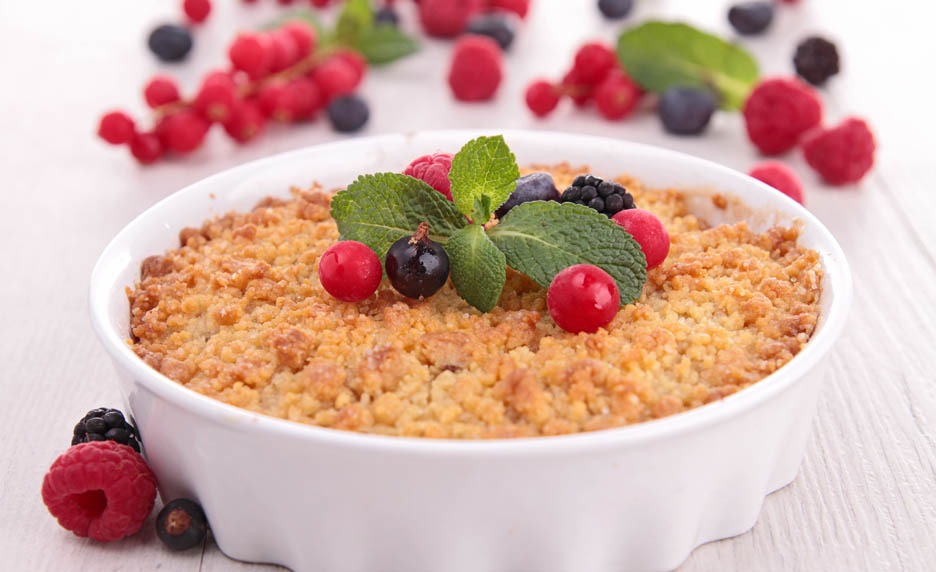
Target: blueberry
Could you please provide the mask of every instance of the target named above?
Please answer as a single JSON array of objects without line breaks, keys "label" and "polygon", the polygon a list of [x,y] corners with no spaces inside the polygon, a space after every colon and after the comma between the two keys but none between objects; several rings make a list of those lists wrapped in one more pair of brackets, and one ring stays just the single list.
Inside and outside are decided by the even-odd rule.
[{"label": "blueberry", "polygon": [[470,34],[486,36],[496,41],[504,51],[508,50],[514,39],[515,35],[515,30],[514,23],[507,14],[496,12],[490,12],[475,17],[470,20],[465,29],[465,33]]},{"label": "blueberry", "polygon": [[392,5],[384,5],[375,12],[374,18],[374,22],[379,25],[389,25],[395,27],[397,27],[399,23],[399,17],[395,9]]},{"label": "blueberry", "polygon": [[188,29],[178,25],[166,24],[155,28],[150,34],[148,40],[149,49],[163,62],[175,62],[183,60],[191,50],[193,43],[192,35]]},{"label": "blueberry", "polygon": [[605,18],[613,20],[622,19],[629,15],[633,7],[633,0],[598,0],[598,7]]},{"label": "blueberry", "polygon": [[179,551],[189,549],[202,543],[207,533],[208,523],[204,512],[198,503],[188,499],[176,499],[166,504],[158,514],[156,522],[156,534],[169,549]]},{"label": "blueberry", "polygon": [[717,106],[716,98],[711,92],[705,89],[688,87],[672,87],[663,92],[660,98],[658,111],[664,127],[667,132],[680,135],[694,135],[702,133],[706,128]]},{"label": "blueberry", "polygon": [[557,201],[560,195],[550,174],[543,171],[529,174],[518,179],[516,188],[507,199],[495,212],[495,216],[499,219],[503,218],[512,208],[526,202],[535,201]]},{"label": "blueberry", "polygon": [[333,100],[329,105],[327,109],[327,113],[332,126],[337,132],[353,132],[362,128],[369,121],[369,109],[367,104],[363,99],[356,95],[351,94],[339,97]]},{"label": "blueberry", "polygon": [[421,223],[414,237],[406,236],[396,241],[390,248],[385,259],[385,269],[392,286],[402,295],[415,299],[424,298],[434,295],[445,283],[449,274],[449,259],[442,246],[428,238],[428,224]]},{"label": "blueberry", "polygon": [[741,35],[757,35],[762,33],[768,28],[772,21],[774,14],[774,7],[771,1],[755,1],[736,4],[729,9],[728,19],[733,28]]}]

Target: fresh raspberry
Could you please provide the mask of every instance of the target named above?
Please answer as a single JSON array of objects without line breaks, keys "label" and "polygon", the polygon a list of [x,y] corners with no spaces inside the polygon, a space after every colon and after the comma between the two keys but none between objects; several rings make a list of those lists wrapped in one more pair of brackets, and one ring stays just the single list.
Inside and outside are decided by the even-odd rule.
[{"label": "fresh raspberry", "polygon": [[157,125],[156,131],[165,149],[178,153],[188,153],[200,147],[210,127],[210,123],[199,114],[192,110],[185,110],[163,117]]},{"label": "fresh raspberry", "polygon": [[793,148],[805,132],[820,124],[822,116],[822,107],[820,99],[813,89],[801,81],[791,78],[773,78],[762,81],[749,96],[744,106],[743,113],[749,138],[752,142],[763,154],[772,155],[783,153]]},{"label": "fresh raspberry", "polygon": [[144,97],[148,106],[155,109],[161,106],[173,103],[178,102],[181,98],[177,84],[171,77],[163,75],[156,75],[148,82],[144,88]]},{"label": "fresh raspberry", "polygon": [[849,117],[833,128],[815,130],[807,135],[803,143],[803,151],[808,164],[819,173],[826,182],[832,185],[841,185],[860,181],[873,166],[876,146],[874,135],[865,121],[854,117]]},{"label": "fresh raspberry", "polygon": [[183,0],[182,7],[185,14],[192,23],[200,23],[205,21],[211,12],[211,4],[210,0]]},{"label": "fresh raspberry", "polygon": [[301,57],[298,44],[290,33],[280,30],[275,30],[269,34],[271,45],[271,53],[270,70],[273,72],[281,71],[290,67],[296,63]]},{"label": "fresh raspberry", "polygon": [[661,220],[649,211],[637,208],[621,210],[612,216],[612,220],[629,233],[640,246],[646,259],[647,270],[660,265],[666,258],[670,249],[670,237]]},{"label": "fresh raspberry", "polygon": [[316,68],[312,74],[312,78],[327,102],[339,96],[348,94],[353,92],[357,86],[358,75],[355,69],[344,60],[337,58],[329,58]]},{"label": "fresh raspberry", "polygon": [[436,37],[454,37],[461,33],[472,16],[480,12],[483,6],[481,0],[422,0],[419,4],[419,16],[424,30],[428,35]]},{"label": "fresh raspberry", "polygon": [[620,308],[619,290],[613,278],[601,268],[587,264],[577,264],[560,271],[553,279],[547,291],[547,307],[551,316],[558,326],[570,333],[586,332],[593,333],[610,323]]},{"label": "fresh raspberry", "polygon": [[579,81],[594,87],[603,81],[611,71],[617,67],[617,60],[616,55],[610,47],[599,42],[590,42],[581,46],[576,53],[574,60],[573,68],[576,72],[576,76]]},{"label": "fresh raspberry", "polygon": [[236,84],[228,73],[217,71],[206,75],[193,102],[192,107],[195,111],[210,121],[217,121],[222,122],[228,119],[234,106],[238,99]]},{"label": "fresh raspberry", "polygon": [[498,44],[487,36],[465,35],[456,42],[448,78],[448,82],[456,99],[469,102],[490,100],[494,95],[502,79],[502,53]]},{"label": "fresh raspberry", "polygon": [[379,286],[383,275],[383,269],[380,259],[370,247],[360,242],[349,240],[338,242],[327,249],[319,260],[318,275],[323,288],[336,299],[347,302],[360,302],[372,296]]},{"label": "fresh raspberry", "polygon": [[642,95],[642,90],[632,79],[619,69],[614,68],[595,89],[594,98],[598,111],[608,120],[619,120],[630,114],[636,107]]},{"label": "fresh raspberry", "polygon": [[556,86],[545,80],[537,80],[530,84],[527,89],[525,95],[525,100],[528,107],[537,117],[545,117],[554,111],[560,101],[560,94]]},{"label": "fresh raspberry", "polygon": [[239,143],[245,143],[250,141],[260,134],[261,134],[265,126],[266,118],[257,101],[251,100],[243,100],[236,103],[227,121],[223,122],[223,127],[226,133],[233,139]]},{"label": "fresh raspberry", "polygon": [[514,13],[522,19],[525,19],[529,10],[530,4],[530,0],[489,0],[489,8],[493,10],[499,10]]},{"label": "fresh raspberry", "polygon": [[98,135],[107,142],[114,145],[119,145],[129,143],[132,139],[136,131],[133,119],[126,113],[119,111],[113,111],[106,114],[101,118],[98,129]]},{"label": "fresh raspberry", "polygon": [[297,21],[291,21],[282,26],[281,31],[292,38],[297,48],[300,59],[304,58],[315,51],[317,39],[314,29],[307,24]]},{"label": "fresh raspberry", "polygon": [[139,531],[154,506],[156,491],[156,479],[141,455],[128,446],[109,441],[93,441],[73,446],[55,460],[44,478],[41,492],[44,503],[60,525],[78,536],[105,542],[122,539]]},{"label": "fresh raspberry", "polygon": [[564,94],[569,96],[577,107],[584,107],[593,99],[593,87],[589,85],[580,78],[578,70],[574,67],[568,71],[562,79],[560,84],[561,90]]},{"label": "fresh raspberry", "polygon": [[767,161],[757,164],[747,173],[752,177],[769,185],[801,204],[804,204],[804,190],[801,181],[795,172],[786,165],[777,161]]},{"label": "fresh raspberry", "polygon": [[163,156],[163,147],[159,137],[154,133],[148,132],[138,134],[130,141],[130,150],[133,156],[140,164],[147,165],[156,161]]},{"label": "fresh raspberry", "polygon": [[359,52],[349,49],[339,49],[331,54],[331,59],[335,59],[340,60],[347,64],[355,73],[355,80],[354,82],[355,88],[362,82],[366,74],[368,65],[367,61]]},{"label": "fresh raspberry", "polygon": [[448,177],[451,167],[452,155],[447,153],[436,153],[418,157],[407,166],[402,174],[420,179],[445,196],[449,201],[453,200],[451,192],[451,184]]},{"label": "fresh raspberry", "polygon": [[251,78],[255,80],[269,74],[273,55],[272,42],[268,34],[244,32],[238,35],[231,44],[228,51],[229,60],[235,69],[245,72]]}]

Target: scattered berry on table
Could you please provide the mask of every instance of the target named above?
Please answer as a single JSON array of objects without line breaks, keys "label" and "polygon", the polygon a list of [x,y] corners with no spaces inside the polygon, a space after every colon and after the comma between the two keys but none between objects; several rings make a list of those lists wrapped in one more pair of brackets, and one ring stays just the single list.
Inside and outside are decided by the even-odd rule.
[{"label": "scattered berry on table", "polygon": [[404,169],[403,174],[420,179],[445,196],[448,200],[452,201],[451,183],[448,177],[451,167],[452,155],[448,153],[434,153],[416,158]]},{"label": "scattered berry on table", "polygon": [[317,36],[314,28],[307,24],[297,21],[292,21],[285,24],[279,29],[285,34],[291,37],[296,46],[299,58],[303,58],[314,52],[317,45]]},{"label": "scattered berry on table", "polygon": [[569,96],[577,107],[583,107],[591,102],[593,94],[593,86],[588,84],[581,79],[577,68],[573,67],[563,77],[560,83],[560,86],[564,94]]},{"label": "scattered berry on table", "polygon": [[210,127],[210,122],[192,110],[184,110],[162,118],[156,127],[156,131],[165,149],[178,153],[189,153],[200,147]]},{"label": "scattered berry on table", "polygon": [[271,50],[270,61],[270,71],[275,72],[280,72],[296,64],[302,57],[299,50],[299,46],[291,34],[281,29],[269,32]]},{"label": "scattered berry on table", "polygon": [[181,99],[178,87],[175,81],[171,77],[163,75],[156,75],[148,82],[144,88],[144,97],[148,106],[154,109],[161,106],[177,102]]},{"label": "scattered berry on table", "polygon": [[238,143],[245,143],[252,140],[263,132],[266,122],[266,118],[258,102],[254,100],[238,100],[233,107],[229,116],[223,123],[223,127],[226,133]]},{"label": "scattered berry on table", "polygon": [[329,58],[313,71],[312,78],[327,101],[353,92],[358,85],[359,79],[355,69],[343,59],[337,58]]},{"label": "scattered berry on table", "polygon": [[156,521],[156,529],[157,535],[164,544],[173,551],[180,551],[190,549],[202,543],[207,533],[208,525],[206,516],[201,506],[197,503],[188,499],[176,499],[166,504],[159,512]]},{"label": "scattered berry on table", "polygon": [[354,82],[355,86],[359,85],[363,80],[366,74],[368,65],[367,61],[359,52],[348,49],[338,49],[332,53],[331,58],[343,61],[354,73]]},{"label": "scattered berry on table", "polygon": [[619,290],[612,277],[599,267],[587,264],[578,264],[564,269],[554,277],[547,291],[547,305],[549,313],[557,325],[567,332],[574,333],[584,332],[593,333],[610,323],[620,308]]},{"label": "scattered berry on table", "polygon": [[420,0],[419,5],[419,13],[420,21],[425,32],[430,36],[447,38],[456,36],[463,32],[469,20],[483,9],[483,2],[479,0]]},{"label": "scattered berry on table", "polygon": [[295,122],[308,120],[314,117],[326,103],[326,98],[319,84],[312,79],[301,77],[286,83],[281,91],[277,106],[273,114],[276,119],[283,122]]},{"label": "scattered berry on table", "polygon": [[822,107],[820,99],[814,90],[806,84],[794,78],[768,78],[756,86],[745,102],[743,114],[749,139],[765,155],[781,154],[795,147],[804,133],[810,129],[819,125],[822,118]]},{"label": "scattered berry on table", "polygon": [[230,74],[217,70],[206,75],[203,80],[192,104],[192,109],[210,121],[224,122],[228,119],[238,99],[236,84]]},{"label": "scattered berry on table", "polygon": [[234,69],[245,72],[250,78],[255,79],[263,77],[269,72],[272,58],[272,45],[268,34],[248,32],[242,32],[236,37],[229,47],[228,52],[228,57]]},{"label": "scattered berry on table", "polygon": [[489,9],[497,11],[498,10],[508,12],[515,14],[522,19],[525,19],[528,13],[530,5],[530,0],[489,0],[488,5]]},{"label": "scattered berry on table", "polygon": [[801,204],[804,204],[805,199],[803,186],[797,174],[789,166],[777,161],[765,161],[756,165],[747,173],[752,177],[761,181],[769,185]]},{"label": "scattered berry on table", "polygon": [[428,238],[429,229],[427,223],[420,223],[418,230],[412,237],[407,236],[396,241],[390,248],[385,259],[385,269],[392,286],[402,295],[414,299],[427,298],[433,295],[446,283],[449,273],[449,259],[442,246]]},{"label": "scattered berry on table", "polygon": [[536,80],[527,87],[525,94],[525,101],[528,108],[538,117],[545,117],[554,111],[560,102],[561,95],[556,86],[547,80]]},{"label": "scattered berry on table", "polygon": [[773,19],[774,13],[774,7],[772,1],[750,1],[737,4],[730,7],[728,14],[728,18],[729,22],[736,32],[742,35],[759,35],[766,31],[769,27]]},{"label": "scattered berry on table", "polygon": [[120,444],[129,446],[139,453],[140,447],[135,428],[127,422],[122,412],[116,409],[104,408],[98,408],[90,411],[78,422],[74,428],[71,445],[92,441],[103,441],[107,440],[114,441]]},{"label": "scattered berry on table", "polygon": [[705,131],[718,105],[715,95],[708,89],[692,87],[671,87],[664,91],[660,97],[658,109],[658,113],[664,128],[667,132],[678,135],[698,135]]},{"label": "scattered berry on table", "polygon": [[813,36],[807,38],[798,44],[794,57],[794,65],[797,74],[812,85],[819,86],[824,85],[829,78],[839,73],[840,69],[840,61],[838,51],[835,44],[821,37]]},{"label": "scattered berry on table", "polygon": [[508,198],[495,212],[495,217],[501,219],[514,207],[530,201],[559,201],[560,194],[551,175],[545,172],[535,172],[524,176],[518,179],[515,189]]},{"label": "scattered berry on table", "polygon": [[187,28],[177,25],[167,24],[159,26],[152,31],[148,38],[148,47],[157,58],[165,62],[177,62],[183,60],[189,53],[193,44],[191,33]]},{"label": "scattered berry on table", "polygon": [[609,217],[623,210],[636,208],[633,197],[622,185],[590,175],[580,175],[574,179],[572,185],[565,190],[559,198],[559,202],[569,202],[587,206]]},{"label": "scattered berry on table", "polygon": [[633,0],[598,0],[598,7],[603,16],[608,19],[614,20],[626,18],[631,13],[634,2]]},{"label": "scattered berry on table", "polygon": [[319,261],[318,275],[323,288],[335,298],[347,302],[360,302],[372,296],[376,291],[381,281],[383,272],[380,260],[371,248],[361,242],[346,240],[337,243],[327,249],[322,255]]},{"label": "scattered berry on table", "polygon": [[183,10],[187,18],[194,23],[200,23],[205,21],[211,12],[211,4],[210,0],[183,0],[182,4]]},{"label": "scattered berry on table", "polygon": [[462,37],[456,42],[448,75],[448,83],[456,99],[467,102],[485,101],[493,98],[502,80],[502,51],[495,41],[485,36],[467,35]]},{"label": "scattered berry on table", "polygon": [[512,19],[507,14],[499,12],[488,12],[473,17],[468,23],[464,32],[470,34],[485,36],[489,37],[498,43],[502,50],[507,51],[513,42],[515,35],[515,27]]},{"label": "scattered berry on table", "polygon": [[602,116],[610,120],[620,120],[630,115],[637,106],[642,96],[642,90],[635,82],[620,69],[614,68],[596,88],[594,92],[594,98],[597,109]]},{"label": "scattered berry on table", "polygon": [[163,146],[158,136],[154,133],[139,133],[130,141],[130,150],[132,155],[140,164],[145,165],[152,164],[163,156]]},{"label": "scattered berry on table", "polygon": [[377,25],[387,25],[395,27],[399,26],[399,16],[394,6],[389,4],[385,4],[375,11],[374,20]]},{"label": "scattered berry on table", "polygon": [[647,269],[655,268],[665,260],[670,250],[670,236],[661,220],[648,210],[636,208],[617,212],[611,219],[631,235],[640,246],[646,259]]},{"label": "scattered berry on table", "polygon": [[122,539],[139,531],[154,506],[156,493],[156,479],[141,455],[128,446],[111,441],[96,441],[79,444],[69,448],[55,460],[43,480],[41,492],[45,505],[61,526],[79,536],[105,542]]},{"label": "scattered berry on table", "polygon": [[124,112],[118,111],[113,111],[107,113],[101,118],[97,132],[99,137],[111,144],[116,145],[120,145],[128,143],[132,140],[136,132],[135,124],[132,118]]},{"label": "scattered berry on table", "polygon": [[617,67],[617,56],[611,47],[600,42],[589,42],[582,45],[575,54],[573,66],[577,80],[593,87],[597,86],[611,71]]},{"label": "scattered berry on table", "polygon": [[346,133],[358,131],[368,122],[369,116],[369,109],[367,103],[359,96],[352,94],[339,97],[333,100],[328,106],[327,111],[328,117],[332,126],[336,131]]},{"label": "scattered berry on table", "polygon": [[804,156],[809,165],[818,172],[825,181],[832,185],[842,185],[860,181],[873,166],[876,147],[874,135],[865,121],[854,117],[848,117],[835,127],[818,129],[807,134],[802,145]]}]

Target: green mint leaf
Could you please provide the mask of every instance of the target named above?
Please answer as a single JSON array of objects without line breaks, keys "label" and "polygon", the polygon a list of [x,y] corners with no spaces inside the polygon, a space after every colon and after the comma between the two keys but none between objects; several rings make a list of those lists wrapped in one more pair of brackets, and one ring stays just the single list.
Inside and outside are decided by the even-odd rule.
[{"label": "green mint leaf", "polygon": [[744,48],[682,23],[652,21],[624,31],[619,37],[617,47],[617,58],[631,77],[647,91],[660,92],[675,86],[707,87],[714,90],[720,95],[723,109],[739,110],[759,77],[757,62]]},{"label": "green mint leaf", "polygon": [[451,279],[458,294],[470,304],[482,312],[488,312],[497,304],[506,280],[506,257],[487,236],[482,225],[472,224],[453,233],[446,244],[445,249],[451,264]]},{"label": "green mint leaf", "polygon": [[338,43],[353,47],[360,37],[374,27],[374,12],[369,0],[346,0],[343,5],[336,21],[334,34]]},{"label": "green mint leaf", "polygon": [[[451,190],[455,205],[460,211],[473,220],[483,223],[488,221],[493,211],[505,201],[516,188],[516,182],[520,175],[515,158],[504,140],[502,135],[490,137],[483,136],[468,142],[453,158],[449,178],[451,182]],[[476,200],[482,196],[487,198],[487,202]]]},{"label": "green mint leaf", "polygon": [[646,280],[646,260],[638,243],[625,231],[612,220],[585,206],[547,201],[533,201],[516,206],[496,225],[488,231],[488,236],[505,255],[507,263],[513,268],[525,274],[543,287],[548,287],[557,273],[574,264],[592,264],[608,272],[618,285],[622,304],[628,304],[639,298]]},{"label": "green mint leaf", "polygon": [[388,63],[415,53],[419,50],[418,42],[392,25],[377,25],[366,29],[358,35],[352,44],[353,48],[362,54],[371,65],[379,65]]},{"label": "green mint leaf", "polygon": [[467,225],[465,218],[446,197],[421,180],[397,173],[379,173],[360,177],[345,189],[334,196],[331,203],[331,215],[336,222],[342,240],[356,240],[368,245],[383,259],[392,244],[400,238],[414,234],[420,222],[428,222],[430,239],[443,244],[459,229]]}]

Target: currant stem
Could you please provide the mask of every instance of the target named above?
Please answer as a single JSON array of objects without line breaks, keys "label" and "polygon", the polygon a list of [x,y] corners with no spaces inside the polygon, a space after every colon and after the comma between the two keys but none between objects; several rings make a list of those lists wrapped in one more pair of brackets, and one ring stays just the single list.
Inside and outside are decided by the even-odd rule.
[{"label": "currant stem", "polygon": [[418,226],[417,230],[413,237],[409,240],[409,244],[416,244],[421,241],[425,240],[428,236],[429,230],[429,226],[427,222],[420,222]]}]

